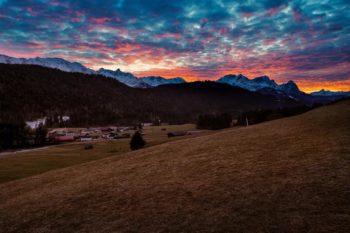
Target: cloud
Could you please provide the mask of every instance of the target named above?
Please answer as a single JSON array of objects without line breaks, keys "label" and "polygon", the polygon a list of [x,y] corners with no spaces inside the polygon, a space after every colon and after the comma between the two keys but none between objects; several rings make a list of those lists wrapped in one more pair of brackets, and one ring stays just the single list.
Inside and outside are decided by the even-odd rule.
[{"label": "cloud", "polygon": [[[284,81],[292,77],[301,82],[307,79],[309,85],[314,79],[316,84],[331,79],[338,82],[350,79],[349,73],[344,64],[349,63],[350,19],[350,5],[344,0],[298,0],[294,1],[276,0],[254,0],[242,2],[231,0],[208,0],[198,1],[180,0],[174,1],[152,0],[112,0],[98,1],[48,0],[8,1],[0,0],[0,50],[17,56],[21,54],[27,57],[31,55],[54,56],[80,61],[93,68],[105,66],[122,69],[140,74],[144,72],[164,75],[168,77],[174,74],[190,79],[214,79],[224,74],[238,72],[253,76],[263,74],[268,74],[278,81]],[[326,78],[324,70],[337,67]]]}]

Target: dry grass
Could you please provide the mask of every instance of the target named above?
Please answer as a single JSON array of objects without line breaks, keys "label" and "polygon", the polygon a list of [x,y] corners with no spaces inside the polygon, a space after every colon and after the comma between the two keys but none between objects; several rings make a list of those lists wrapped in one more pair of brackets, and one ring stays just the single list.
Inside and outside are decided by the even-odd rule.
[{"label": "dry grass", "polygon": [[138,151],[54,171],[0,185],[0,228],[2,232],[279,232],[350,232],[350,100],[315,110],[299,116],[278,120],[244,128],[227,130],[211,135],[171,142]]}]

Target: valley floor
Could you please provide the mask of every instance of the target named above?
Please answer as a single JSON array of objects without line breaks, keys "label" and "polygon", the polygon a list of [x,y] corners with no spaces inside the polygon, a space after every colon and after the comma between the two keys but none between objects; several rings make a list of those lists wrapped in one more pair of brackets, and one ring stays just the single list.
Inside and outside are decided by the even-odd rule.
[{"label": "valley floor", "polygon": [[[85,142],[76,142],[37,148],[20,150],[12,152],[4,152],[0,153],[0,184],[10,181],[23,178],[53,170],[67,167],[104,158],[111,156],[117,156],[130,151],[129,144],[130,138],[125,139],[104,140]],[[193,130],[195,129],[195,125],[191,124],[186,124],[182,125],[151,126],[144,129],[146,143],[146,147],[157,145],[166,142],[183,138],[184,137],[170,138],[167,137],[167,132]],[[84,145],[91,144],[95,147],[91,150],[84,150]],[[163,131],[164,127],[167,131]]]},{"label": "valley floor", "polygon": [[243,128],[227,130],[205,136],[174,141],[132,152],[70,167],[47,172],[43,174],[5,183],[0,185],[0,229],[4,232],[316,232],[350,232],[350,101],[344,101],[336,104],[320,108],[298,116],[277,120]]}]

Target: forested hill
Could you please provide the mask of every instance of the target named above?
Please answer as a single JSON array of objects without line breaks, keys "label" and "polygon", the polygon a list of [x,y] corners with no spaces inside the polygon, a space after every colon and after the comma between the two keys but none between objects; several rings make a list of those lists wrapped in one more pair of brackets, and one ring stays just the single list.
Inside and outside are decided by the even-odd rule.
[{"label": "forested hill", "polygon": [[208,113],[229,113],[236,117],[242,111],[264,108],[293,107],[301,104],[288,98],[278,100],[272,96],[252,92],[224,84],[212,82],[200,82],[160,86],[156,88],[144,89],[131,88],[113,79],[97,75],[64,72],[59,70],[32,65],[16,65],[0,64],[0,119],[1,123],[35,119],[40,117],[47,116],[70,115],[72,125],[90,125],[118,123],[128,123],[140,121],[151,121],[157,118],[169,122],[190,122],[195,120],[199,114]]}]

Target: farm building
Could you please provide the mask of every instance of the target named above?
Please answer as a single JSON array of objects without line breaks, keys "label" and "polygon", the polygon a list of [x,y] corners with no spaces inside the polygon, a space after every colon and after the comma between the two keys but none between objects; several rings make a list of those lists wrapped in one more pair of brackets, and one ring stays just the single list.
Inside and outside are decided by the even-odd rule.
[{"label": "farm building", "polygon": [[58,135],[53,139],[57,142],[71,142],[75,141],[75,139],[74,134],[68,134],[64,135]]}]

